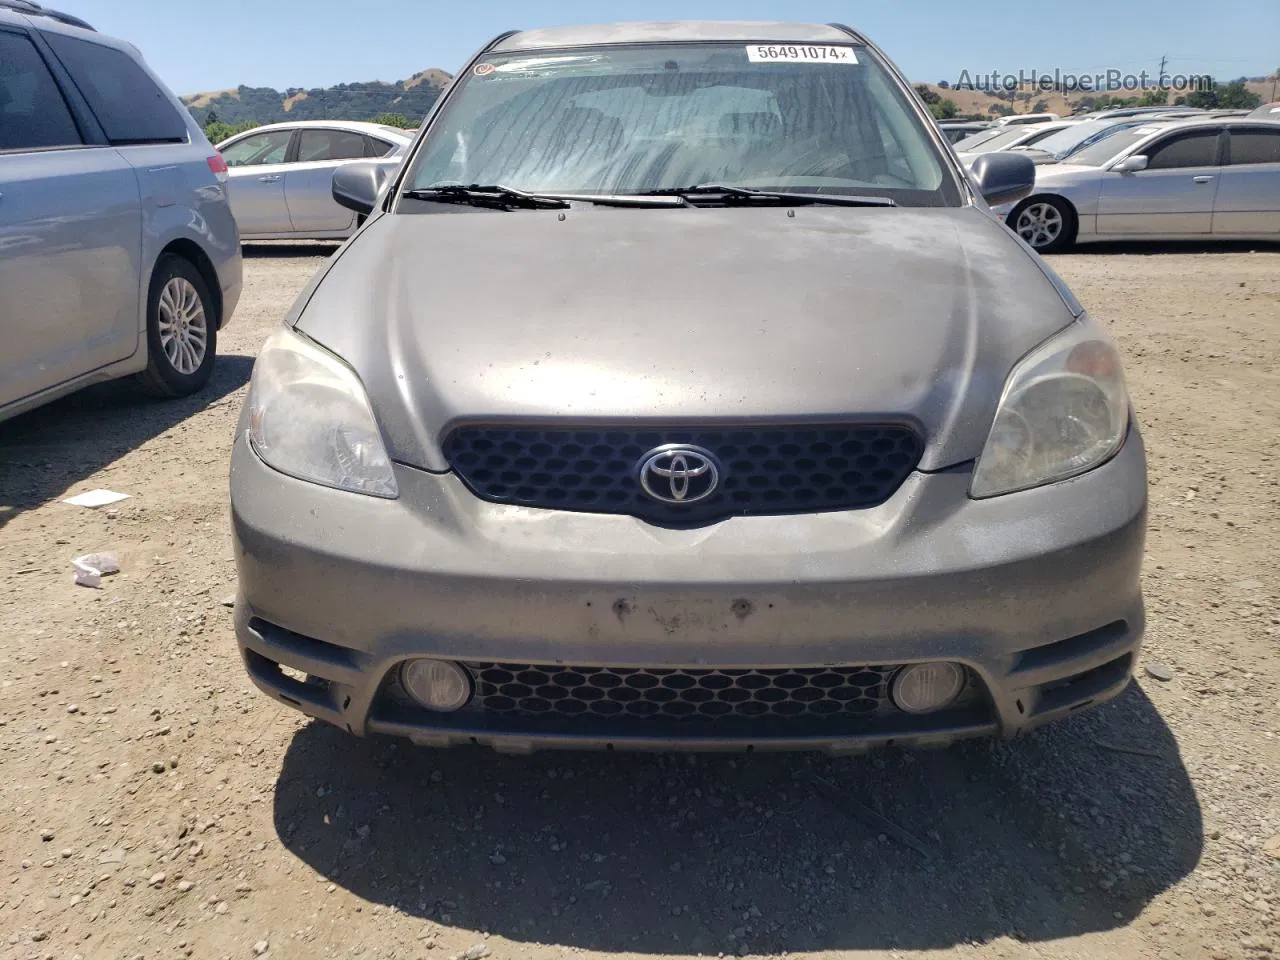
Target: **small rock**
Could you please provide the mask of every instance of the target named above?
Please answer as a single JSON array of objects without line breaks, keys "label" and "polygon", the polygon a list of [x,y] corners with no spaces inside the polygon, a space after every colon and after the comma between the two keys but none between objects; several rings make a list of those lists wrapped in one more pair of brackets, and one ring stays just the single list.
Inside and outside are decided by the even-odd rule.
[{"label": "small rock", "polygon": [[170,769],[176,769],[179,762],[177,757],[170,757],[168,761],[168,765]]},{"label": "small rock", "polygon": [[48,939],[49,935],[48,931],[35,931],[30,934],[30,940],[33,942],[42,942]]},{"label": "small rock", "polygon": [[77,714],[81,708],[76,704],[71,704],[66,707],[68,714]]},{"label": "small rock", "polygon": [[225,915],[229,909],[225,901],[219,901],[215,906],[215,913],[218,915]]},{"label": "small rock", "polygon": [[1146,664],[1145,669],[1148,675],[1157,680],[1163,682],[1171,681],[1175,675],[1173,669],[1165,663],[1153,661]]},{"label": "small rock", "polygon": [[69,859],[73,854],[73,850],[70,848],[65,848],[60,851],[60,856],[64,859]]},{"label": "small rock", "polygon": [[148,884],[153,887],[159,887],[166,881],[166,874],[163,872],[157,872],[150,877]]},{"label": "small rock", "polygon": [[1274,859],[1280,860],[1280,833],[1263,842],[1263,850],[1265,854]]},{"label": "small rock", "polygon": [[119,846],[106,851],[99,856],[98,861],[99,864],[120,864],[125,862],[125,850]]},{"label": "small rock", "polygon": [[194,884],[188,880],[184,880],[178,883],[178,890],[181,892],[189,892],[193,888]]},{"label": "small rock", "polygon": [[256,956],[261,956],[266,954],[269,948],[269,942],[266,940],[260,940],[253,945],[253,954]]},{"label": "small rock", "polygon": [[161,774],[165,772],[166,766],[163,761],[156,761],[152,763],[151,768],[152,772],[156,774]]},{"label": "small rock", "polygon": [[233,608],[236,604],[236,594],[229,594],[220,600],[221,605],[228,608]]},{"label": "small rock", "polygon": [[475,944],[453,958],[453,960],[483,960],[492,953],[488,945],[482,943],[480,944]]},{"label": "small rock", "polygon": [[54,834],[53,830],[47,828],[40,831],[40,839],[44,842],[51,842],[54,838]]}]

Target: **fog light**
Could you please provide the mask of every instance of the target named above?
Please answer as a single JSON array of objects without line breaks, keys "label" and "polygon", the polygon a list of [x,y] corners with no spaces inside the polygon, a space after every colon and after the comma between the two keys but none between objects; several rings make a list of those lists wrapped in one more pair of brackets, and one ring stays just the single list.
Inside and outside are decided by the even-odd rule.
[{"label": "fog light", "polygon": [[896,706],[905,712],[915,714],[931,713],[949,706],[961,692],[965,681],[964,671],[959,665],[948,662],[935,662],[908,665],[899,671],[892,682],[891,695]]},{"label": "fog light", "polygon": [[401,668],[401,682],[406,691],[422,706],[435,712],[447,713],[461,709],[470,700],[472,693],[471,679],[467,672],[457,665],[449,662],[425,659],[408,660]]}]

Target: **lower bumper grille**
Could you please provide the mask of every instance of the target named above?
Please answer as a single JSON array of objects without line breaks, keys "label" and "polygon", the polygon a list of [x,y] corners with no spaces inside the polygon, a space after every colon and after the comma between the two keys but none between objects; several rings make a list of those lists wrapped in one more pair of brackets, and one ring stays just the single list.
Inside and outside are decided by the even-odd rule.
[{"label": "lower bumper grille", "polygon": [[853,666],[769,669],[684,669],[552,666],[487,663],[468,664],[477,685],[472,707],[493,716],[643,718],[693,721],[732,718],[762,719],[786,717],[833,718],[870,718],[892,709],[887,686],[897,666]]}]

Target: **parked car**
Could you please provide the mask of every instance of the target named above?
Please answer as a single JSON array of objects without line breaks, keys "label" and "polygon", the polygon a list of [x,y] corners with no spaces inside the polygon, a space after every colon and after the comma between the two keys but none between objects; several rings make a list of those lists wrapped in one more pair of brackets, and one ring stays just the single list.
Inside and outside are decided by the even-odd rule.
[{"label": "parked car", "polygon": [[356,159],[373,158],[398,159],[413,138],[407,130],[370,123],[339,121],[305,121],[267,125],[232,137],[217,146],[230,171],[229,188],[232,206],[243,240],[292,239],[343,239],[357,227],[355,215],[332,200],[332,174],[338,166]]},{"label": "parked car", "polygon": [[1021,146],[1031,146],[1047,138],[1060,130],[1073,126],[1073,121],[1060,121],[1035,125],[1015,125],[1011,127],[996,127],[989,131],[983,131],[954,144],[954,148],[961,160],[967,164],[979,155],[990,152],[1012,149]]},{"label": "parked car", "polygon": [[1263,104],[1247,114],[1250,118],[1280,120],[1280,101],[1271,103]]},{"label": "parked car", "polygon": [[95,382],[136,374],[143,385],[159,395],[176,396],[200,390],[212,373],[219,329],[230,319],[240,293],[242,268],[238,235],[225,192],[226,166],[182,105],[151,72],[133,46],[98,34],[80,19],[14,0],[0,0],[0,332],[0,420]]},{"label": "parked car", "polygon": [[1003,227],[983,202],[1014,202],[1032,188],[1034,165],[1014,153],[986,154],[966,173],[899,71],[861,34],[840,26],[697,22],[551,28],[500,35],[463,67],[397,169],[353,162],[334,174],[334,195],[369,219],[299,301],[258,357],[231,459],[232,524],[239,579],[235,627],[252,682],[282,702],[357,734],[393,734],[431,745],[478,742],[516,751],[535,747],[822,748],[939,744],[970,735],[1011,734],[1110,699],[1128,683],[1144,625],[1140,586],[1146,497],[1145,460],[1114,347],[1051,270]]},{"label": "parked car", "polygon": [[954,143],[991,127],[990,123],[978,121],[955,122],[941,121],[937,124],[948,142]]},{"label": "parked car", "polygon": [[1067,162],[1038,168],[1035,189],[1027,199],[994,208],[1018,235],[1039,252],[1057,252],[1075,243],[1122,239],[1280,239],[1280,123],[1248,118],[1218,118],[1141,125],[1120,132],[1074,154]]}]

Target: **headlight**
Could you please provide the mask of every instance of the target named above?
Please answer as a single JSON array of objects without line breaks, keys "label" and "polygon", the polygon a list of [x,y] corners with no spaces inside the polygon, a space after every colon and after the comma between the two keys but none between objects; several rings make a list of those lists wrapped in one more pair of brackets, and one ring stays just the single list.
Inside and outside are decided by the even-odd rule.
[{"label": "headlight", "polygon": [[249,438],[258,456],[273,468],[296,478],[344,490],[387,498],[398,497],[394,475],[363,386],[355,375],[343,362],[286,328],[269,337],[256,360],[248,398]]},{"label": "headlight", "polygon": [[1109,459],[1123,443],[1127,431],[1130,409],[1118,353],[1102,331],[1084,316],[1065,331],[1042,344],[1017,364],[1006,383],[989,436],[975,470],[970,493],[975,498],[990,497],[1059,481],[1085,472]]}]

